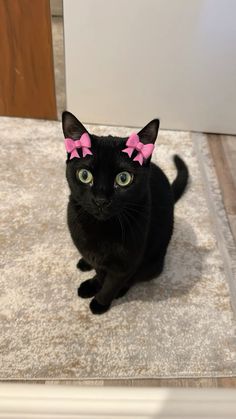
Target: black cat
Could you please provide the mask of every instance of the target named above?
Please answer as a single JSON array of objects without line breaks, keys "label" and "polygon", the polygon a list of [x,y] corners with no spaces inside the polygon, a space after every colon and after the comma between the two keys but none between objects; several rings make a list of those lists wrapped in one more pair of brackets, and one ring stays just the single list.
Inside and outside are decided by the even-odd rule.
[{"label": "black cat", "polygon": [[184,191],[188,180],[188,170],[184,162],[175,154],[174,161],[178,172],[172,186],[159,167],[150,162],[150,155],[158,133],[159,125],[159,119],[153,120],[141,130],[138,134],[131,136],[136,144],[129,147],[128,138],[121,138],[110,136],[102,137],[90,134],[74,115],[66,111],[62,115],[64,137],[67,151],[66,174],[71,193],[69,197],[68,210],[68,224],[72,239],[82,256],[77,265],[82,271],[95,269],[96,273],[94,277],[82,283],[78,289],[78,295],[83,298],[93,298],[90,303],[90,309],[95,314],[101,314],[108,310],[114,298],[122,297],[133,284],[139,281],[147,281],[158,276],[163,270],[164,260],[168,245],[172,235],[174,218],[174,203],[180,198]]}]

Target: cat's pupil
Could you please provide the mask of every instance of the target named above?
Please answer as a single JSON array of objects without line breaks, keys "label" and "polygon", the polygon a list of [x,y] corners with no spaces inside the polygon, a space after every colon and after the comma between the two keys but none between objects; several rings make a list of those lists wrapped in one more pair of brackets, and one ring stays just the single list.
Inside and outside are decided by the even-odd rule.
[{"label": "cat's pupil", "polygon": [[125,183],[127,179],[127,175],[124,173],[123,172],[120,176],[120,179],[122,183]]},{"label": "cat's pupil", "polygon": [[82,173],[82,177],[84,181],[85,180],[86,181],[88,177],[88,173],[85,169]]}]

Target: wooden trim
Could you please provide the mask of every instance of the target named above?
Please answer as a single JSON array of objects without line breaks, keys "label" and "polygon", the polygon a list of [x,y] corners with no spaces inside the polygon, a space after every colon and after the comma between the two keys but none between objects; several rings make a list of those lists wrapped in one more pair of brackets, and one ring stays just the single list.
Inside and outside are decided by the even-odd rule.
[{"label": "wooden trim", "polygon": [[0,65],[0,115],[52,119],[57,119],[53,60],[52,41],[50,8],[50,4],[49,0],[0,0],[0,14],[1,18],[0,33],[0,52],[1,56]]},{"label": "wooden trim", "polygon": [[221,135],[208,134],[207,136],[210,149],[213,159],[216,171],[218,178],[221,191],[223,196],[225,208],[226,208],[227,214],[236,215],[236,202],[235,198],[236,194],[236,187],[226,158],[225,151],[223,144],[223,140]]},{"label": "wooden trim", "polygon": [[50,0],[51,15],[54,16],[58,17],[62,17],[63,15],[63,1],[61,0]]},{"label": "wooden trim", "polygon": [[6,384],[0,386],[0,418],[23,418],[32,419],[61,418],[65,419],[76,418],[88,418],[92,419],[101,418],[133,418],[137,419],[170,418],[213,418],[235,418],[236,406],[236,390],[208,389],[165,389],[143,388],[81,387],[38,385],[24,385]]},{"label": "wooden trim", "polygon": [[184,378],[163,378],[117,379],[68,379],[35,379],[10,379],[0,380],[0,384],[5,383],[30,384],[35,384],[64,385],[84,387],[88,386],[97,387],[105,386],[106,387],[144,387],[189,388],[236,388],[236,377],[206,377]]}]

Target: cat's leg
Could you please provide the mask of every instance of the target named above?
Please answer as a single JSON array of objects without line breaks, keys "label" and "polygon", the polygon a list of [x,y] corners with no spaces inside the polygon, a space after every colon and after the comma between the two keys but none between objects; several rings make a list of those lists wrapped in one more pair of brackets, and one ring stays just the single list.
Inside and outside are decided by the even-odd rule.
[{"label": "cat's leg", "polygon": [[143,282],[151,280],[158,277],[162,272],[164,267],[165,253],[165,252],[159,255],[155,258],[148,259],[144,259],[144,261],[141,265],[137,271],[131,279],[132,283]]},{"label": "cat's leg", "polygon": [[117,276],[109,274],[108,273],[101,288],[96,294],[95,296],[90,303],[90,308],[93,314],[101,314],[107,311],[109,308],[113,299],[117,296],[121,289],[123,289],[125,284],[127,280],[127,278],[123,276]]},{"label": "cat's leg", "polygon": [[143,281],[148,281],[160,275],[162,271],[164,266],[165,252],[162,252],[158,257],[153,260],[146,261],[137,271],[135,274],[118,276],[113,274],[113,275],[110,274],[106,276],[103,284],[93,298],[90,303],[90,308],[93,314],[102,314],[109,309],[113,299],[123,297],[129,289],[131,285],[136,282]]},{"label": "cat's leg", "polygon": [[126,287],[121,288],[119,292],[118,293],[115,298],[117,299],[121,298],[129,291],[130,287],[128,286]]},{"label": "cat's leg", "polygon": [[89,271],[93,269],[93,267],[83,258],[82,258],[78,261],[77,266],[77,268],[84,272],[87,271]]},{"label": "cat's leg", "polygon": [[156,278],[162,273],[164,266],[164,262],[165,256],[161,256],[154,261],[149,261],[151,262],[144,267],[143,268],[143,276],[141,271],[138,275],[140,279],[140,281],[148,281],[154,278]]},{"label": "cat's leg", "polygon": [[80,296],[82,298],[90,298],[97,294],[101,288],[102,286],[105,275],[105,272],[103,271],[97,271],[95,276],[81,283],[81,284],[78,289],[78,296]]},{"label": "cat's leg", "polygon": [[158,257],[155,261],[147,263],[137,271],[137,273],[132,277],[131,278],[129,284],[131,285],[128,285],[120,289],[120,290],[116,296],[115,299],[121,298],[126,294],[134,283],[142,281],[148,281],[159,276],[162,272],[164,267],[164,263],[165,255],[160,255],[162,256]]}]

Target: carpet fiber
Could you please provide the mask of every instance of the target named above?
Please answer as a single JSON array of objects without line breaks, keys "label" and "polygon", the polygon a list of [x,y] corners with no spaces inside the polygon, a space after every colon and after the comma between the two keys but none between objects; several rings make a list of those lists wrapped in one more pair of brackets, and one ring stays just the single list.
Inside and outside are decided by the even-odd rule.
[{"label": "carpet fiber", "polygon": [[[0,321],[1,328],[0,345],[0,379],[44,379],[133,378],[231,376],[236,373],[236,352],[235,325],[230,300],[230,291],[225,265],[214,234],[213,217],[208,208],[203,179],[193,145],[194,141],[204,141],[203,136],[195,135],[194,140],[189,133],[164,131],[160,133],[153,158],[172,180],[176,175],[171,155],[178,153],[185,159],[190,168],[191,182],[187,192],[176,206],[175,230],[169,249],[163,274],[153,282],[136,285],[125,297],[116,301],[108,312],[101,316],[93,316],[89,310],[88,301],[77,298],[77,286],[90,274],[82,274],[75,268],[79,256],[71,241],[66,222],[66,212],[68,189],[65,179],[65,152],[60,124],[55,122],[0,118],[1,142],[1,236]],[[131,129],[93,126],[88,128],[95,133],[129,135]],[[227,220],[223,215],[221,221],[228,232]],[[212,164],[208,158],[208,167]]]}]

